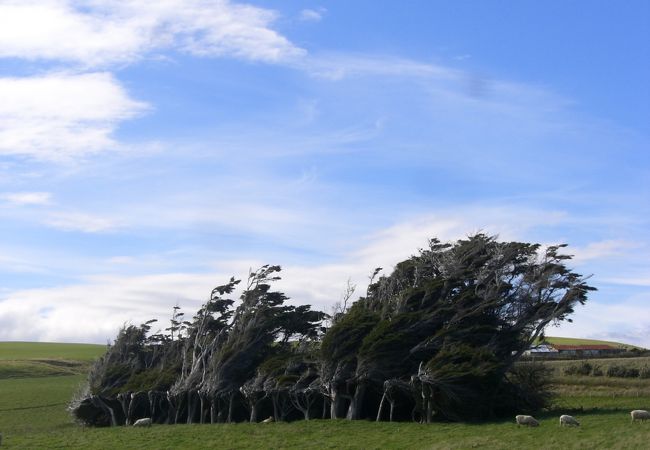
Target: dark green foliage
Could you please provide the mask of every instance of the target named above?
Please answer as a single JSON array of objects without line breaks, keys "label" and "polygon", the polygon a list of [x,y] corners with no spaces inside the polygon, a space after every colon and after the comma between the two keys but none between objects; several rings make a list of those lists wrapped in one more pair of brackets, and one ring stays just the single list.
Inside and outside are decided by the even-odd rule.
[{"label": "dark green foliage", "polygon": [[609,377],[634,378],[640,377],[640,370],[636,368],[632,367],[628,367],[616,365],[611,365],[607,370],[606,375]]},{"label": "dark green foliage", "polygon": [[378,314],[367,310],[361,303],[357,303],[333,326],[327,332],[323,339],[321,347],[321,352],[325,361],[346,362],[355,359],[357,352],[361,346],[365,337],[378,323],[380,318]]},{"label": "dark green foliage", "polygon": [[[535,400],[524,400],[516,383],[519,379],[507,376],[521,355],[548,325],[567,319],[576,304],[584,303],[591,288],[581,276],[570,271],[563,262],[571,257],[559,253],[562,246],[552,246],[541,252],[539,245],[513,242],[501,243],[490,237],[479,234],[452,244],[444,244],[432,239],[428,248],[396,266],[392,274],[381,277],[368,288],[367,296],[359,300],[326,335],[323,344],[324,367],[340,367],[342,359],[348,362],[344,379],[349,399],[348,418],[363,416],[361,406],[368,389],[383,391],[386,379],[398,379],[410,383],[417,401],[416,408],[422,421],[430,421],[435,416],[450,419],[490,417],[515,411],[520,403],[539,406],[545,397],[540,393],[530,394]],[[341,371],[324,371],[322,375],[334,385]],[[342,347],[332,351],[330,339]],[[364,339],[359,347],[358,340],[362,335]],[[366,328],[376,321],[371,331]]]},{"label": "dark green foliage", "polygon": [[564,375],[577,375],[586,376],[590,375],[595,368],[591,364],[587,362],[583,362],[579,365],[573,365],[567,366],[564,370]]},{"label": "dark green foliage", "polygon": [[643,379],[650,379],[650,367],[646,366],[645,366],[641,368],[639,372],[639,377]]}]

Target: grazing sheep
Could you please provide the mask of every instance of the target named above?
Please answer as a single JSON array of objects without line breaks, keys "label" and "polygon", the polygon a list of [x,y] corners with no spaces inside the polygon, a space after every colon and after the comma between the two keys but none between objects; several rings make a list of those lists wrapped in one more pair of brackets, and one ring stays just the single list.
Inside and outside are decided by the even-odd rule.
[{"label": "grazing sheep", "polygon": [[539,422],[533,417],[528,415],[517,415],[516,417],[516,421],[517,425],[525,425],[531,427],[535,427],[539,426]]},{"label": "grazing sheep", "polygon": [[135,427],[150,427],[152,423],[152,419],[150,418],[142,418],[137,420],[136,420],[134,424],[132,425]]},{"label": "grazing sheep", "polygon": [[645,410],[634,410],[630,412],[631,416],[631,420],[634,422],[636,420],[642,421],[650,419],[650,412],[649,412]]},{"label": "grazing sheep", "polygon": [[269,423],[274,422],[274,418],[273,416],[269,416],[268,418],[263,420],[262,423]]},{"label": "grazing sheep", "polygon": [[573,426],[580,426],[580,424],[573,416],[567,415],[561,415],[559,421],[560,419],[560,426],[570,425]]}]

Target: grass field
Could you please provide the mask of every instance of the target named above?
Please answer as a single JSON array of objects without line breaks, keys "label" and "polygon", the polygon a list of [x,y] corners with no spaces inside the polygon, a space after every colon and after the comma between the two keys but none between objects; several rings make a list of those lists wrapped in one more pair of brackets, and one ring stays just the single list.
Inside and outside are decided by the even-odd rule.
[{"label": "grass field", "polygon": [[93,360],[105,352],[107,346],[88,344],[31,343],[19,342],[0,342],[0,379],[75,375],[87,373],[89,367]]},{"label": "grass field", "polygon": [[91,361],[95,359],[106,351],[106,345],[86,344],[37,343],[21,342],[0,342],[0,361],[5,360],[14,360],[55,359],[81,361]]},{"label": "grass field", "polygon": [[641,348],[635,346],[612,341],[608,341],[588,339],[574,338],[558,337],[554,337],[546,336],[544,341],[551,344],[564,345],[610,345],[616,348],[623,348],[629,350],[631,350],[635,348],[639,349]]},{"label": "grass field", "polygon": [[[600,386],[596,396],[596,385],[585,391],[571,391],[571,385],[559,384],[555,388],[559,394],[551,410],[539,415],[541,426],[535,429],[519,428],[510,420],[476,424],[444,424],[386,423],[319,420],[288,423],[154,426],[150,429],[120,428],[93,429],[80,427],[72,423],[64,406],[84,378],[83,374],[58,376],[0,379],[0,432],[4,433],[2,448],[53,449],[57,448],[112,449],[189,449],[212,448],[254,449],[277,448],[354,448],[401,449],[486,448],[490,449],[537,448],[584,448],[647,449],[650,435],[650,423],[630,423],[629,410],[639,408],[650,409],[650,395],[629,395],[622,385]],[[582,423],[581,428],[560,428],[556,420],[564,411],[575,415]],[[20,355],[14,354],[12,361],[20,360]]]}]

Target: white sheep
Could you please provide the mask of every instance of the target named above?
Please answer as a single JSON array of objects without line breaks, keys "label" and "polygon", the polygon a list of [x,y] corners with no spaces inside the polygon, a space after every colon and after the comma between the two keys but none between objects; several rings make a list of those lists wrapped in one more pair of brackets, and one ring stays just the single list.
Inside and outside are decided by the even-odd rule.
[{"label": "white sheep", "polygon": [[132,425],[135,427],[150,427],[152,424],[152,419],[150,418],[142,418],[137,420],[136,420],[134,424]]},{"label": "white sheep", "polygon": [[573,416],[567,415],[561,415],[559,420],[560,422],[560,426],[570,425],[575,426],[580,426],[580,424]]},{"label": "white sheep", "polygon": [[539,422],[533,417],[528,415],[517,415],[516,417],[516,421],[517,425],[525,425],[531,427],[535,427],[539,426]]},{"label": "white sheep", "polygon": [[636,420],[642,421],[650,419],[650,412],[649,412],[645,410],[634,410],[630,412],[631,416],[631,420],[634,422]]},{"label": "white sheep", "polygon": [[272,416],[270,416],[266,419],[262,420],[262,423],[269,423],[274,422],[274,417]]}]

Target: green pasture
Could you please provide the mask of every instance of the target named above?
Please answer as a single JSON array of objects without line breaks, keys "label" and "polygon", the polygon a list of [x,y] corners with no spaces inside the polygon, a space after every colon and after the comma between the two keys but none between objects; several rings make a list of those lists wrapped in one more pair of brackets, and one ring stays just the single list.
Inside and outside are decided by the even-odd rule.
[{"label": "green pasture", "polygon": [[[566,448],[648,449],[650,436],[650,423],[631,423],[629,413],[630,409],[650,409],[650,380],[619,380],[623,382],[641,381],[635,394],[628,389],[630,385],[613,383],[597,385],[573,384],[567,380],[557,378],[554,387],[557,394],[552,409],[536,416],[541,420],[541,427],[532,429],[516,426],[513,419],[474,424],[440,423],[425,425],[413,423],[378,423],[370,421],[320,420],[265,424],[239,424],[154,426],[145,430],[128,427],[96,429],[80,427],[72,422],[64,407],[84,379],[83,374],[36,377],[0,379],[0,431],[3,435],[2,448],[15,449],[199,449],[203,448],[254,449],[280,448],[331,449],[337,448],[364,449],[457,449],[480,448],[492,449],[535,448],[539,449]],[[578,428],[560,428],[557,419],[561,413],[573,414],[583,425]],[[606,377],[598,377],[593,381],[610,382]],[[12,361],[20,360],[20,355],[14,353]],[[39,355],[46,360],[50,355]]]},{"label": "green pasture", "polygon": [[609,345],[618,348],[623,348],[629,350],[631,350],[635,348],[639,349],[641,348],[635,346],[612,341],[608,341],[588,339],[577,338],[557,337],[552,337],[548,336],[544,338],[544,342],[551,344],[564,345]]},{"label": "green pasture", "polygon": [[105,352],[107,346],[88,344],[31,343],[21,342],[0,342],[0,380],[10,378],[44,377],[86,374],[93,360],[94,360]]},{"label": "green pasture", "polygon": [[91,361],[102,355],[106,350],[106,345],[89,344],[47,343],[19,342],[0,342],[0,361],[5,360],[23,360],[46,359],[50,360],[55,359],[81,361]]},{"label": "green pasture", "polygon": [[[539,359],[544,365],[552,370],[554,376],[563,376],[564,369],[570,366],[578,366],[585,362],[589,363],[593,367],[598,367],[605,373],[610,366],[620,366],[640,369],[644,367],[650,367],[650,357],[629,357],[627,358],[592,358],[584,359],[562,360],[553,360],[543,361]],[[589,377],[592,378],[609,378],[605,376],[599,377]],[[647,385],[648,380],[645,381]]]}]

